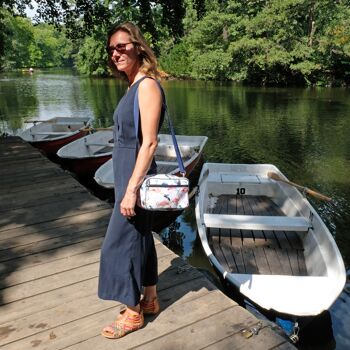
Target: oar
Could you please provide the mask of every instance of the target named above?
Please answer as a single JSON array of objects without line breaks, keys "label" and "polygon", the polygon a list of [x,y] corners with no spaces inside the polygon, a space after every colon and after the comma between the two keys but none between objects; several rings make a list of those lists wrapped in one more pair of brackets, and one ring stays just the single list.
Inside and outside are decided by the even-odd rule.
[{"label": "oar", "polygon": [[287,184],[295,187],[299,189],[303,192],[320,199],[327,201],[332,201],[332,199],[320,193],[310,189],[304,186],[299,185],[295,183],[285,180],[282,178],[276,173],[272,172],[268,172],[267,175],[270,178],[276,181],[278,181],[283,182]]}]

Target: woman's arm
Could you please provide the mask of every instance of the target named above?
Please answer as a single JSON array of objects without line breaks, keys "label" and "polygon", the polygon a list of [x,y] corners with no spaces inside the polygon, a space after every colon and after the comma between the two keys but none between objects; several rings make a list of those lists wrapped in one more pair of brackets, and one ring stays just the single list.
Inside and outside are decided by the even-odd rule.
[{"label": "woman's arm", "polygon": [[140,147],[133,172],[128,184],[125,194],[120,206],[121,214],[125,216],[134,216],[135,214],[134,208],[136,203],[137,192],[142,183],[143,180],[148,171],[158,144],[157,137],[161,111],[162,105],[162,96],[158,84],[152,79],[144,79],[140,84],[138,88],[138,93],[140,113],[142,138],[142,143]]}]

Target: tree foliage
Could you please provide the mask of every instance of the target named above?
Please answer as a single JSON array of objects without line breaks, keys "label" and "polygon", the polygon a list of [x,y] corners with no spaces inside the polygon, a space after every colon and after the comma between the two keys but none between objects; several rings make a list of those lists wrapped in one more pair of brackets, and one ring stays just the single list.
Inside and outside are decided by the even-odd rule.
[{"label": "tree foliage", "polygon": [[34,26],[29,19],[23,17],[10,15],[9,13],[3,12],[3,23],[6,28],[6,35],[3,44],[4,46],[2,66],[3,69],[12,69],[32,67],[39,67],[43,68],[52,67],[58,67],[66,65],[70,63],[72,48],[71,44],[64,35],[56,30],[51,26],[46,24],[41,24]]},{"label": "tree foliage", "polygon": [[[38,18],[64,29],[66,36],[74,41],[79,51],[76,56],[76,65],[80,71],[89,74],[107,74],[104,48],[105,34],[110,25],[115,22],[132,21],[138,24],[153,49],[160,58],[162,68],[174,76],[201,79],[215,79],[241,81],[253,84],[263,84],[285,85],[289,84],[324,85],[346,85],[350,83],[350,0],[212,0],[156,0],[152,1],[148,0],[38,0]],[[2,0],[3,7],[15,14],[23,13],[24,6],[31,3],[26,0]],[[0,50],[9,39],[9,29],[4,25],[5,19],[1,16],[3,10],[0,14],[0,24],[3,30],[0,36]],[[19,27],[13,30],[26,35]],[[40,41],[37,33],[33,40]]]},{"label": "tree foliage", "polygon": [[[223,2],[212,2],[210,11],[206,10],[205,14],[182,39],[181,47],[187,46],[187,61],[191,62],[191,67],[186,66],[183,71],[179,70],[177,63],[173,62],[174,68],[166,57],[173,57],[173,52],[178,50],[176,45],[167,52],[162,59],[170,73],[177,75],[205,79],[226,79],[258,84],[308,84],[337,85],[350,83],[349,22],[350,14],[349,1],[343,0],[334,1],[328,0],[311,1],[307,0],[249,0],[245,1],[230,0]],[[193,12],[195,1],[193,0],[190,7]]]}]

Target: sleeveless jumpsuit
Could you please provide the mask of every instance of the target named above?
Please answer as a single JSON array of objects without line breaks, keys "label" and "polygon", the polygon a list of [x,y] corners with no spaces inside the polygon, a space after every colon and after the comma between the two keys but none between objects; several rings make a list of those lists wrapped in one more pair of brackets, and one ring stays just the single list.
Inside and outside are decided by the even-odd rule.
[{"label": "sleeveless jumpsuit", "polygon": [[[141,81],[147,77],[143,77],[133,84],[120,101],[113,115],[114,125],[114,137],[115,143],[112,156],[113,162],[115,193],[115,203],[101,251],[98,295],[101,299],[118,301],[129,306],[136,306],[140,301],[142,286],[149,286],[157,284],[158,278],[157,257],[152,232],[152,225],[153,213],[135,206],[135,216],[129,219],[120,214],[120,204],[123,198],[135,165],[139,141],[142,137],[141,132],[136,138],[133,111],[135,93]],[[147,174],[156,174],[156,164],[154,158]],[[164,118],[164,108],[162,109],[160,125]],[[164,102],[164,95],[162,90],[163,100]]]}]

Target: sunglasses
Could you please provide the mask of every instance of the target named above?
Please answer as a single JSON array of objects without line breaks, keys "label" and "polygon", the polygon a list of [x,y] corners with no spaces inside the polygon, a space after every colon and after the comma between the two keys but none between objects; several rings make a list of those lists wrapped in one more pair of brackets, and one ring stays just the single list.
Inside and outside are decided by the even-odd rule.
[{"label": "sunglasses", "polygon": [[130,42],[126,43],[120,43],[115,46],[108,46],[107,45],[106,50],[109,56],[112,56],[115,50],[116,51],[119,53],[124,53],[126,51],[126,47],[127,45],[132,43],[133,42]]}]

